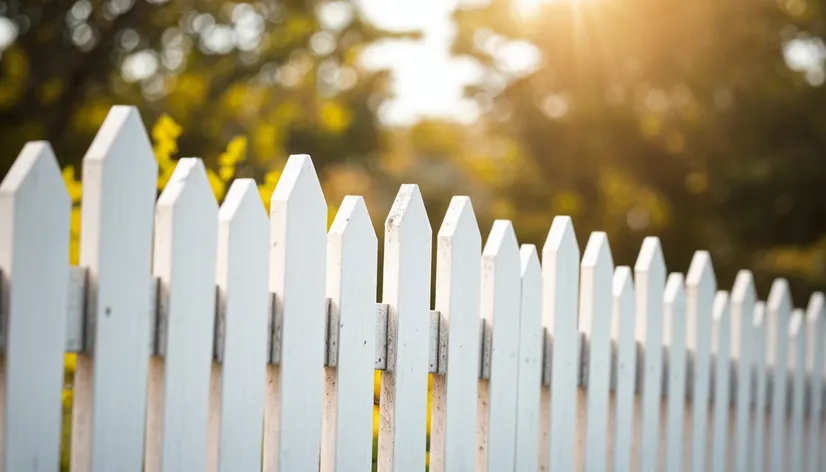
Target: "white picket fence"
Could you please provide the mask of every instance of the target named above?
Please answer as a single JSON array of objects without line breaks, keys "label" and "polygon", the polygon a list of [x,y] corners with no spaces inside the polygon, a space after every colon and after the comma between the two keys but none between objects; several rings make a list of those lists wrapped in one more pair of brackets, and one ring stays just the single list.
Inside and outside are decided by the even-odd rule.
[{"label": "white picket fence", "polygon": [[371,470],[374,368],[382,371],[377,469],[384,472],[424,471],[428,373],[433,375],[429,465],[432,471],[768,471],[826,471],[823,400],[825,318],[823,294],[813,295],[806,312],[792,308],[787,282],[776,280],[766,303],[757,301],[751,273],[740,271],[731,293],[718,290],[709,253],[697,251],[686,276],[667,273],[658,239],[646,238],[634,269],[614,266],[606,234],[593,232],[581,260],[571,219],[555,217],[541,255],[530,245],[519,246],[510,221],[496,221],[484,246],[469,198],[453,198],[437,237],[435,310],[430,310],[432,230],[417,186],[403,185],[385,222],[382,301],[376,304],[377,239],[362,197],[346,196],[328,233],[326,202],[309,156],[291,156],[273,195],[269,221],[253,180],[236,179],[219,209],[200,159],[182,159],[156,202],[157,163],[136,109],[114,106],[84,159],[80,267],[67,265],[70,203],[53,153],[44,141],[27,144],[0,186],[0,416],[0,471],[56,471],[59,460],[64,352],[77,352],[70,464],[74,472],[311,471],[359,472]]}]

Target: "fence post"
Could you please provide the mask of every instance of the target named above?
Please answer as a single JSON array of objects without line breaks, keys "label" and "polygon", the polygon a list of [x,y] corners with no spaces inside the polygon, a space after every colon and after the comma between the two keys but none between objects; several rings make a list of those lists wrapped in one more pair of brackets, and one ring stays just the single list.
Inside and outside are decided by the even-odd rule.
[{"label": "fence post", "polygon": [[612,294],[612,338],[617,342],[616,384],[614,408],[614,460],[613,471],[618,472],[630,472],[632,465],[631,461],[634,430],[634,417],[637,351],[635,336],[636,315],[632,274],[629,267],[616,267],[613,279]]},{"label": "fence post", "polygon": [[325,291],[327,207],[311,158],[307,155],[291,155],[271,198],[270,215],[270,238],[269,281],[270,291],[276,294],[276,316],[281,325],[280,343],[273,343],[272,362],[279,364],[268,367],[268,387],[264,426],[265,433],[263,467],[266,472],[287,472],[318,469],[319,465],[324,377],[323,376],[325,325]]},{"label": "fence post", "polygon": [[31,142],[26,144],[0,185],[0,287],[7,317],[4,321],[4,350],[0,365],[0,470],[7,472],[33,472],[59,469],[60,452],[61,396],[63,380],[63,355],[65,342],[68,271],[70,201],[56,160],[49,145],[44,142]]},{"label": "fence post", "polygon": [[710,355],[713,301],[716,290],[716,281],[709,252],[697,251],[693,256],[686,279],[686,285],[687,347],[694,355],[693,385],[691,403],[692,436],[691,443],[691,472],[706,472],[706,450],[711,370]]},{"label": "fence post", "polygon": [[216,284],[220,292],[216,333],[216,355],[218,362],[213,363],[212,383],[211,434],[209,471],[228,472],[261,469],[262,421],[264,410],[267,350],[267,329],[270,312],[267,259],[269,248],[268,231],[269,223],[255,181],[251,179],[238,179],[233,182],[219,211],[218,246],[216,266]]},{"label": "fence post", "polygon": [[521,296],[518,350],[518,371],[516,451],[515,471],[534,472],[538,471],[538,453],[540,394],[542,380],[543,342],[543,334],[541,314],[542,292],[541,270],[535,245],[523,245],[520,250],[521,272]]},{"label": "fence post", "polygon": [[333,222],[327,238],[326,293],[330,300],[329,337],[331,342],[328,360],[330,366],[325,368],[326,378],[322,433],[321,472],[368,470],[372,467],[372,423],[376,329],[375,303],[377,276],[377,240],[367,208],[362,197],[346,196],[343,201]]},{"label": "fence post", "polygon": [[611,308],[613,268],[612,256],[606,234],[602,232],[594,232],[589,239],[582,261],[579,328],[588,338],[587,406],[585,460],[585,471],[590,472],[604,472],[607,466],[607,438],[611,356],[610,334],[611,330]]},{"label": "fence post", "polygon": [[475,436],[477,417],[476,399],[479,379],[480,326],[479,319],[481,268],[481,237],[471,202],[469,197],[453,197],[438,235],[435,308],[440,312],[448,332],[448,347],[446,373],[434,376],[430,445],[430,470],[434,472],[471,471],[475,469]]},{"label": "fence post", "polygon": [[86,268],[88,277],[85,352],[78,355],[73,386],[71,469],[76,472],[106,472],[111,470],[134,472],[142,470],[144,455],[144,432],[147,402],[147,380],[151,342],[151,314],[154,301],[150,296],[153,243],[153,224],[157,186],[157,166],[150,142],[137,109],[133,107],[116,106],[111,109],[83,159],[83,187],[80,244],[80,266]]},{"label": "fence post", "polygon": [[669,346],[667,408],[666,448],[667,472],[681,472],[684,450],[683,445],[684,437],[686,401],[686,368],[687,362],[685,330],[686,332],[684,279],[682,274],[672,273],[668,278],[664,294],[664,318],[666,342]]},{"label": "fence post", "polygon": [[513,469],[515,462],[516,421],[518,368],[519,318],[521,292],[519,251],[515,234],[510,221],[496,220],[484,248],[482,258],[482,292],[481,311],[483,317],[492,331],[492,349],[490,361],[490,379],[481,380],[478,393],[480,413],[477,440],[477,470],[492,472]]},{"label": "fence post", "polygon": [[730,389],[731,327],[731,312],[728,291],[718,291],[714,299],[713,312],[713,349],[715,356],[713,424],[711,467],[711,472],[725,472],[727,468],[727,455],[729,448],[728,440],[729,436],[728,428],[731,403]]},{"label": "fence post", "polygon": [[388,369],[382,373],[380,404],[381,423],[378,444],[378,471],[383,472],[399,472],[425,469],[427,388],[428,378],[428,339],[432,232],[419,190],[416,185],[402,185],[385,223],[383,302],[389,304],[388,325],[388,339],[392,339],[388,352]]},{"label": "fence post", "polygon": [[207,455],[207,415],[209,407],[210,370],[212,361],[215,305],[215,259],[217,251],[217,205],[208,181],[204,166],[200,159],[184,158],[179,161],[157,204],[155,224],[154,273],[161,279],[166,309],[158,323],[162,335],[159,346],[162,359],[156,357],[151,360],[148,395],[146,471],[153,472],[176,470],[205,470]]},{"label": "fence post", "polygon": [[550,442],[548,462],[551,471],[570,471],[574,469],[576,451],[575,440],[577,432],[576,420],[579,367],[579,346],[577,296],[579,285],[579,250],[571,217],[561,216],[554,219],[543,249],[543,323],[550,328],[553,339],[553,350],[550,392]]},{"label": "fence post", "polygon": [[749,444],[752,388],[753,356],[752,352],[753,334],[752,320],[756,295],[751,271],[741,270],[736,277],[732,292],[731,318],[732,322],[732,352],[737,361],[737,372],[735,416],[734,472],[749,472]]},{"label": "fence post", "polygon": [[787,414],[788,352],[788,331],[789,315],[792,305],[789,292],[788,284],[785,279],[776,279],[773,284],[769,294],[767,316],[769,324],[767,335],[767,350],[772,368],[772,383],[771,426],[769,438],[770,453],[769,472],[782,472],[786,470],[787,463],[785,453],[786,440],[785,435],[785,429]]}]

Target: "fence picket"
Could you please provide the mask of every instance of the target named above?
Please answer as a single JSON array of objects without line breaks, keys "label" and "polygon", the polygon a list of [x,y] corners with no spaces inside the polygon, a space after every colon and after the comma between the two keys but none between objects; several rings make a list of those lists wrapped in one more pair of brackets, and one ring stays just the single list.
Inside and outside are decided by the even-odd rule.
[{"label": "fence picket", "polygon": [[753,359],[754,373],[753,428],[753,432],[751,442],[752,446],[749,456],[749,471],[765,471],[767,451],[766,435],[768,398],[767,367],[767,352],[766,337],[767,331],[766,308],[765,303],[758,301],[755,305],[752,320],[753,338],[753,349],[756,354]]},{"label": "fence picket", "polygon": [[251,179],[238,179],[233,182],[218,213],[218,248],[216,264],[216,284],[220,292],[216,339],[216,355],[221,363],[214,363],[212,376],[213,390],[210,433],[209,464],[208,470],[225,472],[242,471],[261,471],[262,420],[264,411],[267,347],[267,331],[270,308],[267,280],[267,257],[269,249],[268,231],[269,223],[255,181]]},{"label": "fence picket", "polygon": [[767,352],[772,370],[772,388],[770,412],[771,426],[769,433],[770,459],[769,464],[769,472],[781,472],[786,470],[785,439],[785,433],[787,406],[788,360],[788,330],[789,316],[792,306],[787,282],[783,279],[778,279],[773,282],[769,295],[767,310],[768,327],[767,332]]},{"label": "fence picket", "polygon": [[217,206],[209,184],[204,166],[200,159],[184,158],[179,161],[165,189],[157,202],[155,226],[154,274],[160,278],[167,310],[159,321],[162,336],[159,346],[162,359],[155,357],[151,360],[148,404],[146,470],[152,472],[179,470],[205,470],[207,454],[207,424],[215,306],[215,257],[217,249]]},{"label": "fence picket", "polygon": [[615,426],[613,443],[614,451],[613,472],[627,472],[631,470],[632,445],[634,430],[634,401],[636,382],[636,362],[635,321],[636,315],[632,274],[630,267],[622,266],[616,268],[613,279],[612,290],[612,337],[617,344],[616,383],[614,408]]},{"label": "fence picket", "polygon": [[580,254],[571,217],[561,216],[554,219],[543,249],[542,265],[543,275],[543,322],[553,337],[553,349],[550,394],[550,417],[549,456],[547,460],[551,471],[573,471],[577,451],[575,446],[576,428],[577,394],[579,370],[578,298]]},{"label": "fence picket", "polygon": [[521,296],[518,349],[518,376],[516,422],[516,452],[515,471],[536,472],[538,468],[538,453],[540,393],[542,378],[543,344],[543,335],[541,314],[542,292],[541,270],[535,245],[522,245],[520,250],[521,272]]},{"label": "fence picket", "polygon": [[804,312],[799,309],[794,309],[791,314],[787,333],[789,340],[790,373],[792,377],[791,390],[791,404],[790,433],[786,438],[788,446],[789,466],[787,470],[796,471],[802,471],[804,462],[803,449],[804,440],[803,435],[804,430],[803,421],[805,396],[806,352],[806,339],[804,331]]},{"label": "fence picket", "polygon": [[579,330],[587,336],[588,344],[587,417],[586,421],[585,470],[589,472],[606,471],[608,450],[607,437],[611,358],[611,308],[613,265],[612,257],[606,234],[602,232],[594,232],[589,239],[581,266],[581,282]]},{"label": "fence picket", "polygon": [[273,343],[272,361],[278,365],[268,366],[268,391],[265,412],[264,470],[268,472],[317,470],[319,466],[324,378],[325,292],[327,206],[312,162],[309,155],[291,155],[272,196],[270,208],[270,233],[269,290],[277,295],[276,316],[281,325],[280,343]]},{"label": "fence picket", "polygon": [[641,400],[643,405],[641,413],[642,422],[641,431],[640,470],[644,472],[658,470],[660,445],[663,439],[660,433],[660,414],[661,406],[663,335],[662,311],[665,282],[665,265],[659,240],[655,237],[646,237],[635,265],[636,306],[639,320],[637,331],[644,334],[644,363],[642,375],[643,386]]},{"label": "fence picket", "polygon": [[477,398],[480,342],[479,327],[479,315],[481,268],[481,237],[471,202],[468,197],[453,197],[438,235],[435,309],[441,313],[448,332],[448,349],[446,373],[433,378],[433,391],[430,448],[430,470],[434,472],[471,471],[475,470],[475,435],[468,433],[476,431],[476,403],[472,400]]},{"label": "fence picket", "polygon": [[806,448],[806,472],[819,472],[818,465],[821,442],[823,408],[823,395],[819,394],[823,391],[824,363],[826,336],[826,322],[824,322],[824,296],[822,292],[817,292],[811,296],[806,313],[807,359],[807,372],[811,375],[810,392],[808,396],[808,440]]},{"label": "fence picket", "polygon": [[685,331],[686,327],[684,278],[682,274],[674,273],[669,275],[664,293],[664,337],[669,349],[668,372],[666,447],[667,468],[667,472],[681,472],[682,468],[685,411],[686,397],[686,365],[687,361]]},{"label": "fence picket", "polygon": [[150,345],[150,296],[153,226],[157,180],[157,166],[150,142],[138,112],[134,107],[114,106],[110,111],[83,159],[83,187],[80,244],[80,265],[87,269],[89,287],[87,291],[89,324],[86,330],[85,351],[77,357],[73,388],[71,469],[78,472],[107,471],[139,472],[143,465],[145,416]]},{"label": "fence picket", "polygon": [[326,368],[326,380],[322,435],[321,472],[370,470],[372,463],[372,402],[374,383],[375,334],[376,324],[375,310],[377,253],[377,239],[363,197],[347,196],[343,201],[329,231],[327,240],[326,291],[330,301],[329,339],[336,341],[328,355],[332,365]]},{"label": "fence picket", "polygon": [[59,469],[61,413],[61,392],[63,381],[63,351],[66,333],[66,310],[68,280],[69,230],[70,201],[54,154],[47,142],[30,142],[25,145],[0,185],[0,284],[6,316],[3,359],[0,363],[0,471],[13,472],[53,471]]},{"label": "fence picket", "polygon": [[388,350],[388,369],[382,373],[380,402],[381,416],[378,444],[378,471],[383,472],[401,472],[411,470],[423,470],[425,466],[427,389],[428,377],[428,338],[432,232],[418,186],[414,185],[402,185],[385,223],[383,302],[389,304],[388,325],[388,339],[392,340]]},{"label": "fence picket", "polygon": [[481,414],[477,431],[477,470],[494,472],[513,469],[515,462],[517,388],[519,337],[519,317],[521,297],[519,251],[515,234],[510,221],[498,220],[494,223],[482,253],[482,289],[481,310],[483,318],[492,330],[492,349],[490,360],[490,378],[480,381],[478,395]]},{"label": "fence picket", "polygon": [[692,429],[690,470],[694,472],[704,472],[706,468],[706,448],[710,391],[711,366],[710,357],[713,301],[716,291],[716,281],[709,252],[697,251],[693,256],[686,279],[686,312],[687,322],[686,336],[687,346],[694,354],[693,383],[691,401],[691,413]]},{"label": "fence picket", "polygon": [[713,351],[715,356],[713,422],[711,468],[711,472],[725,472],[727,468],[727,453],[729,435],[730,393],[731,338],[732,339],[730,296],[727,291],[718,291],[715,297],[713,307]]},{"label": "fence picket", "polygon": [[734,444],[734,459],[733,463],[735,472],[749,472],[749,445],[752,387],[753,356],[752,352],[753,332],[752,318],[754,313],[754,305],[756,301],[756,293],[751,272],[742,269],[737,275],[732,291],[731,311],[732,333],[732,357],[736,359],[737,365]]}]

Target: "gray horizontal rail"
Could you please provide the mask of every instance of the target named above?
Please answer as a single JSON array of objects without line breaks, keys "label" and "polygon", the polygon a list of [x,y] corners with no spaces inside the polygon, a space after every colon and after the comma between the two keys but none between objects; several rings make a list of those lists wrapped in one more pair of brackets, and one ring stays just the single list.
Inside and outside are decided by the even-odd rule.
[{"label": "gray horizontal rail", "polygon": [[[70,270],[67,302],[66,353],[86,353],[91,351],[94,314],[95,307],[87,298],[88,279],[84,268],[72,266]],[[150,324],[150,350],[153,355],[163,356],[165,344],[165,324],[168,295],[157,278],[152,277],[149,294],[154,300],[148,317]],[[440,312],[431,310],[429,333],[429,373],[443,375],[447,373],[447,346],[448,340],[446,324]],[[388,370],[388,352],[393,352],[392,345],[394,340],[388,338],[387,322],[391,312],[387,304],[376,303],[376,341],[375,370]],[[492,346],[492,328],[485,320],[480,320],[480,379],[490,378],[490,358]],[[335,366],[337,361],[337,342],[338,330],[330,324],[329,298],[327,308],[327,334],[325,342],[325,366]],[[223,311],[224,301],[216,289],[216,332],[214,344],[214,359],[221,362],[223,347]],[[278,353],[281,336],[281,322],[276,316],[277,297],[271,293],[271,308],[269,345],[275,344],[276,349],[266,351]],[[553,339],[546,330],[544,334],[544,347],[542,383],[545,387],[550,385],[553,348]],[[587,389],[589,345],[587,335],[581,334],[580,347],[579,386]],[[4,284],[0,284],[0,347],[5,346],[5,329],[7,318],[8,301],[4,292]],[[637,341],[637,373],[636,392],[640,392],[643,382],[645,353],[642,344]],[[686,370],[686,397],[690,398],[693,386],[693,355],[688,351]],[[737,361],[732,359],[730,371],[730,402],[735,403],[737,389]],[[668,391],[668,347],[665,346],[663,358],[663,397]],[[611,390],[616,389],[616,345],[612,344]],[[767,372],[767,406],[771,401],[773,376],[770,368]],[[714,369],[711,369],[711,393],[715,382]],[[791,393],[792,377],[788,376],[787,388]],[[281,360],[276,357],[270,360],[275,365]],[[756,401],[752,387],[751,405]],[[806,383],[811,384],[811,375],[807,375]],[[813,394],[807,384],[806,395]],[[826,386],[820,395],[826,397]],[[792,396],[788,394],[789,408]],[[712,353],[711,363],[716,362]],[[806,405],[810,404],[807,397]]]}]

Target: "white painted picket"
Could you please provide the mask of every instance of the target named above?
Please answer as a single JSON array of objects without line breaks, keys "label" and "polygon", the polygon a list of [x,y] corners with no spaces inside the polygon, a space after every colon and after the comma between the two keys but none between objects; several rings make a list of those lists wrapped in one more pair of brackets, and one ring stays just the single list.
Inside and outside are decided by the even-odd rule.
[{"label": "white painted picket", "polygon": [[550,327],[553,338],[553,350],[550,393],[550,442],[548,463],[551,471],[574,470],[574,460],[577,455],[575,445],[578,378],[580,365],[578,319],[579,267],[580,255],[572,221],[569,217],[555,217],[543,249],[543,317],[545,325]]},{"label": "white painted picket", "polygon": [[644,335],[644,362],[641,374],[643,383],[642,392],[640,470],[644,472],[657,470],[659,466],[659,452],[662,439],[660,433],[661,387],[662,387],[663,307],[665,280],[665,266],[659,239],[654,237],[648,237],[644,241],[635,266],[636,287],[636,307],[638,315],[638,331]]},{"label": "white painted picket", "polygon": [[792,311],[788,328],[790,365],[792,377],[791,388],[791,412],[790,431],[785,439],[788,450],[789,471],[802,471],[804,462],[803,449],[804,442],[803,438],[804,426],[803,422],[805,397],[806,347],[806,339],[804,331],[804,310],[796,309]]},{"label": "white painted picket", "polygon": [[523,245],[520,249],[521,275],[521,296],[519,330],[518,363],[516,446],[515,471],[534,472],[538,470],[540,403],[540,388],[542,379],[543,341],[541,295],[542,288],[541,269],[535,245]]},{"label": "white painted picket", "polygon": [[735,472],[750,472],[749,463],[750,427],[752,392],[752,380],[753,364],[752,359],[753,329],[752,320],[756,298],[756,293],[751,272],[743,270],[738,273],[732,290],[731,311],[732,335],[732,356],[736,358],[737,366],[735,412],[735,425],[733,450],[734,454],[733,467]]},{"label": "white painted picket", "polygon": [[806,472],[819,472],[819,456],[821,448],[823,406],[823,395],[816,394],[823,391],[823,376],[826,352],[826,325],[824,309],[824,295],[820,291],[811,296],[806,314],[806,318],[807,372],[811,379],[810,389],[808,397],[808,441],[806,445]]},{"label": "white painted picket", "polygon": [[0,368],[0,422],[4,430],[0,433],[0,471],[52,471],[58,469],[61,416],[61,389],[63,381],[63,346],[66,329],[65,305],[69,274],[67,262],[70,203],[55,157],[47,142],[34,142],[26,145],[0,185],[0,267],[6,318],[4,325],[4,358]]},{"label": "white painted picket", "polygon": [[204,165],[200,159],[186,158],[179,161],[165,189],[158,199],[155,220],[154,272],[161,282],[164,308],[159,315],[159,356],[154,357],[150,366],[148,395],[146,472],[158,472],[176,470],[206,470],[207,432],[210,378],[213,346],[218,215],[218,208],[210,187]]},{"label": "white painted picket", "polygon": [[710,472],[723,472],[727,470],[727,453],[729,434],[728,434],[730,402],[730,387],[731,331],[731,312],[729,294],[725,291],[718,291],[714,299],[713,306],[712,348],[715,358],[713,408],[711,464]]},{"label": "white painted picket", "polygon": [[686,340],[688,349],[694,354],[693,373],[693,383],[691,401],[692,438],[690,442],[691,462],[690,470],[694,472],[706,472],[706,447],[708,427],[708,416],[710,395],[711,361],[710,357],[713,307],[713,302],[716,291],[716,280],[712,266],[710,255],[705,251],[697,251],[692,259],[686,278]]},{"label": "white painted picket", "polygon": [[213,362],[211,397],[209,459],[207,470],[225,472],[261,469],[262,422],[264,405],[269,299],[267,281],[267,257],[269,248],[267,216],[253,179],[237,179],[231,186],[218,214],[218,251],[216,263],[216,282],[219,292],[219,305],[217,311],[215,353],[217,362]]},{"label": "white painted picket", "polygon": [[607,440],[608,436],[607,428],[611,361],[611,347],[610,338],[611,326],[613,261],[607,237],[604,232],[594,232],[590,237],[582,260],[581,278],[579,330],[589,336],[588,345],[587,383],[585,464],[587,472],[606,471],[608,450]]},{"label": "white painted picket", "polygon": [[[0,187],[0,472],[57,470],[60,455],[62,363],[64,352],[77,353],[70,454],[72,472],[207,470],[211,472],[246,471],[401,472],[424,470],[427,458],[427,374],[433,374],[429,467],[438,472],[504,471],[751,471],[823,471],[826,332],[823,294],[812,295],[805,313],[793,307],[787,281],[775,280],[766,304],[758,301],[752,273],[739,271],[731,293],[719,292],[709,253],[697,251],[685,276],[667,272],[658,238],[645,238],[634,269],[614,267],[607,234],[592,232],[582,259],[570,217],[554,218],[540,260],[533,245],[520,246],[510,221],[495,221],[484,247],[469,197],[453,198],[437,237],[434,311],[430,311],[432,229],[417,185],[402,185],[385,224],[381,303],[376,304],[378,240],[363,198],[346,196],[327,233],[328,208],[310,156],[291,155],[274,192],[268,220],[254,180],[233,181],[219,211],[202,161],[182,158],[155,204],[157,165],[137,109],[113,107],[84,159],[80,267],[67,265],[70,204],[55,157],[47,143],[28,143]],[[373,369],[382,370],[377,461],[373,464]]]},{"label": "white painted picket", "polygon": [[765,471],[767,454],[766,432],[768,424],[768,417],[767,413],[768,405],[767,358],[767,343],[766,343],[768,323],[766,319],[766,306],[764,302],[756,302],[752,322],[752,326],[754,334],[754,352],[758,354],[754,356],[754,396],[753,407],[754,411],[753,422],[754,426],[751,442],[752,446],[749,455],[749,471]]},{"label": "white painted picket", "polygon": [[453,197],[438,235],[435,307],[443,318],[448,334],[448,347],[446,373],[433,377],[433,391],[430,448],[430,470],[434,472],[459,471],[474,471],[476,452],[475,436],[477,417],[476,404],[473,400],[477,397],[480,351],[479,317],[481,264],[481,237],[471,202],[468,197]]},{"label": "white painted picket", "polygon": [[681,472],[683,463],[684,448],[683,448],[685,424],[686,366],[686,342],[685,335],[686,325],[684,276],[679,273],[671,273],[668,278],[664,294],[664,330],[665,342],[668,346],[669,357],[668,364],[667,419],[665,457],[672,460],[666,460],[667,472]]},{"label": "white painted picket", "polygon": [[515,459],[519,324],[521,293],[519,251],[513,227],[509,221],[499,220],[494,223],[482,254],[482,281],[481,312],[486,324],[492,331],[490,351],[490,378],[481,381],[478,394],[479,422],[477,430],[477,470],[493,472],[503,470],[512,470]]},{"label": "white painted picket", "polygon": [[375,268],[377,264],[377,239],[364,199],[356,196],[347,196],[342,203],[328,234],[326,274],[326,289],[330,302],[328,367],[326,373],[321,453],[321,472],[356,470],[367,470],[371,467],[372,451],[372,398],[374,382],[373,368],[376,338],[375,302],[377,275],[375,270],[360,270],[365,266]]},{"label": "white painted picket", "polygon": [[431,262],[431,244],[432,232],[421,196],[417,185],[402,185],[385,223],[384,270],[382,299],[389,307],[387,330],[388,343],[387,370],[382,373],[380,402],[381,416],[378,443],[378,471],[383,472],[403,472],[409,470],[422,470],[425,466],[428,357],[428,332]]},{"label": "white painted picket", "polygon": [[616,389],[614,407],[614,417],[615,425],[613,441],[614,452],[613,467],[614,472],[630,472],[632,465],[631,460],[634,429],[634,401],[636,382],[636,365],[635,320],[636,316],[632,273],[629,267],[622,266],[615,269],[612,291],[612,339],[617,343],[616,378]]},{"label": "white painted picket", "polygon": [[86,330],[85,349],[77,358],[73,389],[73,425],[71,468],[75,472],[141,471],[143,462],[148,360],[151,345],[150,292],[154,211],[156,194],[157,166],[149,139],[137,110],[132,107],[116,106],[111,109],[83,160],[83,186],[80,249],[80,265],[86,268],[89,286],[87,294],[89,325]]},{"label": "white painted picket", "polygon": [[768,464],[770,472],[782,472],[787,470],[787,458],[785,452],[786,438],[785,440],[786,428],[788,367],[788,326],[791,307],[791,303],[788,285],[784,279],[778,279],[773,283],[769,294],[767,306],[767,328],[766,341],[768,361],[772,374],[772,387],[770,411],[769,450],[769,460]]},{"label": "white painted picket", "polygon": [[273,342],[272,360],[279,365],[268,368],[268,394],[265,417],[264,468],[266,472],[285,472],[315,470],[319,465],[318,452],[320,448],[324,381],[323,370],[325,339],[325,286],[327,206],[311,158],[306,155],[292,155],[288,161],[272,196],[270,210],[270,249],[269,281],[270,291],[276,294],[275,324],[281,327],[279,343]]}]

